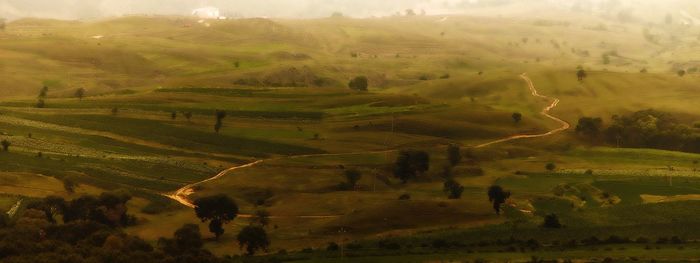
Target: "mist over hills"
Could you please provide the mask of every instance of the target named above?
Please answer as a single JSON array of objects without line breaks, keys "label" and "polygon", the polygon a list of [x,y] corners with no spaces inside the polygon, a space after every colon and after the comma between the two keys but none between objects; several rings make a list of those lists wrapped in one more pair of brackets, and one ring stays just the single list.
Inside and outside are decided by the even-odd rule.
[{"label": "mist over hills", "polygon": [[635,16],[645,20],[654,21],[667,13],[682,15],[688,14],[693,15],[698,13],[699,9],[695,1],[689,0],[671,0],[667,1],[647,0],[479,0],[403,0],[391,1],[357,0],[269,0],[262,1],[250,0],[164,0],[156,1],[122,0],[4,0],[0,2],[0,17],[11,19],[26,17],[32,17],[66,19],[94,19],[132,14],[177,15],[189,15],[194,8],[209,6],[219,7],[224,15],[232,17],[264,17],[309,18],[325,17],[335,12],[340,12],[347,16],[358,17],[377,17],[404,14],[406,9],[413,9],[418,14],[425,13],[430,15],[441,14],[466,13],[501,15],[523,14],[535,16],[543,10],[550,11],[558,10],[613,15],[617,15],[621,12],[628,16]]}]

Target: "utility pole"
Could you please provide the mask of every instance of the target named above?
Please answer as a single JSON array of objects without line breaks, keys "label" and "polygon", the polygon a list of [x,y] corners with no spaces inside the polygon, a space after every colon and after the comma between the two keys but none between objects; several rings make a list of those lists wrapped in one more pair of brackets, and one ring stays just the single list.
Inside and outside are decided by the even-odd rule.
[{"label": "utility pole", "polygon": [[344,240],[345,242],[344,234],[348,231],[343,227],[341,227],[338,232],[339,232],[340,238],[340,255],[341,261],[344,260]]}]

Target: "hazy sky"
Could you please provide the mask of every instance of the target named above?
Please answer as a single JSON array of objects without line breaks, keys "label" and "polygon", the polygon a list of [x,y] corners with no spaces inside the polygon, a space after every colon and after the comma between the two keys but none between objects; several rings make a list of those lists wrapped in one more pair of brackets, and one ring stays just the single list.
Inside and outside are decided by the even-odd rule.
[{"label": "hazy sky", "polygon": [[474,4],[495,3],[519,3],[519,10],[529,5],[532,10],[522,10],[536,16],[543,9],[551,10],[555,8],[569,9],[574,6],[597,9],[609,8],[647,10],[645,14],[653,20],[668,12],[676,14],[687,11],[700,17],[699,0],[0,0],[0,18],[38,17],[66,19],[89,19],[130,14],[148,14],[189,15],[193,9],[206,6],[218,7],[224,15],[250,17],[300,17],[305,18],[326,17],[335,12],[341,12],[346,15],[356,17],[385,16],[410,8],[418,12],[423,9],[429,14],[461,13]]},{"label": "hazy sky", "polygon": [[67,19],[86,18],[94,18],[127,14],[175,14],[184,15],[189,14],[192,9],[205,6],[212,6],[220,8],[222,12],[229,15],[234,14],[245,16],[296,17],[320,17],[327,16],[336,11],[341,12],[347,15],[362,17],[387,15],[410,8],[435,13],[456,12],[466,3],[475,2],[479,0],[0,0],[0,17],[14,18],[21,17],[46,17]]}]

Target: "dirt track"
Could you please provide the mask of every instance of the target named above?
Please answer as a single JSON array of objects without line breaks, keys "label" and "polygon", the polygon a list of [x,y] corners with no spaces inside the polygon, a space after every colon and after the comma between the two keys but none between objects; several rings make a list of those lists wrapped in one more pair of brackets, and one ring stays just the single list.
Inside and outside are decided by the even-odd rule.
[{"label": "dirt track", "polygon": [[[194,208],[194,204],[187,197],[194,193],[194,187],[200,184],[216,180],[224,176],[233,171],[246,168],[252,167],[267,161],[283,159],[287,159],[313,157],[351,155],[392,152],[396,150],[388,150],[386,151],[378,151],[350,153],[323,154],[282,157],[256,161],[242,165],[229,168],[208,179],[187,185],[170,194],[164,194],[164,195],[190,208]],[[515,135],[474,146],[474,148],[481,148],[496,144],[520,139],[535,138],[550,136],[568,129],[572,126],[567,122],[548,113],[556,107],[561,100],[545,96],[539,94],[533,83],[525,73],[519,76],[527,83],[532,95],[532,96],[552,101],[552,103],[543,109],[540,114],[561,124],[561,127],[542,134],[527,134]],[[297,218],[335,218],[343,215],[308,215],[306,216],[290,216]],[[253,216],[248,214],[239,214],[239,216],[244,218]],[[281,216],[270,216],[273,218]]]}]

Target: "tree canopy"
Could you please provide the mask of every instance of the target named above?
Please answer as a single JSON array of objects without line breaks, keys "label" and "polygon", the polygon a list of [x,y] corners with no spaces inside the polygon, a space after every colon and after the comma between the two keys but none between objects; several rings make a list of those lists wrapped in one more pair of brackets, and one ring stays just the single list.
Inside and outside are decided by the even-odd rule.
[{"label": "tree canopy", "polygon": [[222,194],[199,198],[194,201],[196,215],[204,222],[210,221],[209,228],[210,232],[215,233],[217,240],[224,232],[223,225],[235,219],[238,214],[239,209],[235,201],[229,197],[223,194]]},{"label": "tree canopy", "polygon": [[394,171],[394,175],[398,178],[405,183],[409,180],[419,175],[425,173],[429,168],[430,160],[429,153],[422,151],[401,151],[398,156],[395,164]]}]

